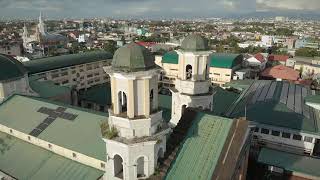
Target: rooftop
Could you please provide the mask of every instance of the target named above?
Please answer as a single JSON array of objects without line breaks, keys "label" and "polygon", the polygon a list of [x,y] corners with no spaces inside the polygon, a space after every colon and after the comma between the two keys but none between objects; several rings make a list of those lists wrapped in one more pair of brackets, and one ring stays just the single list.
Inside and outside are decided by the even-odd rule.
[{"label": "rooftop", "polygon": [[[39,98],[21,96],[19,95],[14,95],[2,104],[0,106],[0,124],[1,124],[24,133],[29,134],[46,141],[89,156],[101,160],[105,160],[106,149],[105,144],[102,139],[102,136],[100,132],[100,123],[107,119],[107,115],[102,113],[98,113],[75,107]],[[40,124],[50,115],[39,112],[41,108],[47,108],[55,110],[60,107],[66,108],[65,112],[76,115],[75,120],[69,120],[59,117],[49,125],[43,128],[40,128],[43,131],[39,134],[35,135],[31,134],[35,129],[39,129]],[[18,108],[19,113],[15,113]]]},{"label": "rooftop", "polygon": [[226,68],[230,69],[242,63],[243,57],[241,54],[236,54],[218,53],[212,53],[210,57],[210,66],[213,67],[222,68]]},{"label": "rooftop", "polygon": [[112,55],[108,52],[104,51],[94,51],[96,52],[91,52],[75,54],[66,55],[51,57],[39,59],[37,59],[25,62],[23,64],[30,74],[33,74],[52,70],[67,67],[72,66],[100,61],[105,60],[112,59]]},{"label": "rooftop", "polygon": [[294,154],[275,150],[266,148],[264,148],[259,152],[258,162],[261,163],[278,167],[282,168],[288,171],[295,172],[310,176],[316,177],[320,177],[320,169],[319,165],[320,163],[320,159],[304,156]]},{"label": "rooftop", "polygon": [[76,179],[95,180],[102,176],[104,172],[69,159],[63,157],[53,153],[40,147],[33,145],[14,137],[4,133],[0,132],[0,171],[4,171],[3,172],[18,179],[47,180],[55,180]]},{"label": "rooftop", "polygon": [[294,81],[298,80],[300,76],[298,71],[295,70],[291,68],[285,66],[281,64],[279,65],[265,69],[260,75],[264,77],[266,77],[278,79],[289,80]]},{"label": "rooftop", "polygon": [[179,58],[179,56],[177,52],[175,51],[171,51],[166,53],[165,53],[163,57],[162,58],[162,63],[177,64],[178,64]]},{"label": "rooftop", "polygon": [[44,98],[48,98],[55,97],[66,94],[71,94],[71,89],[68,87],[56,85],[51,81],[39,81],[35,79],[31,78],[29,78],[29,84],[32,90],[39,94],[40,97]]},{"label": "rooftop", "polygon": [[194,122],[192,126],[188,131],[187,137],[180,150],[179,151],[176,159],[173,163],[166,177],[167,180],[172,180],[196,179],[198,180],[211,179],[219,160],[222,151],[228,136],[230,130],[232,126],[233,120],[216,116],[214,116],[202,113],[198,113]]},{"label": "rooftop", "polygon": [[0,81],[2,81],[19,78],[24,76],[26,72],[26,71],[22,64],[18,61],[12,57],[6,55],[0,54]]},{"label": "rooftop", "polygon": [[239,97],[230,107],[226,115],[229,117],[243,117],[246,111],[247,118],[248,120],[267,125],[281,127],[315,134],[319,134],[318,122],[319,118],[316,110],[310,107],[304,103],[304,98],[311,94],[311,90],[303,86],[287,82],[271,81],[260,80],[252,83],[250,87],[244,91],[242,93]]},{"label": "rooftop", "polygon": [[148,49],[135,43],[130,43],[120,48],[115,52],[114,57],[112,63],[112,69],[122,71],[129,72],[133,72],[146,70],[151,69],[156,67],[155,60],[154,56],[151,53]]},{"label": "rooftop", "polygon": [[99,85],[98,85],[91,87],[82,93],[80,93],[79,98],[81,100],[83,100],[99,104],[100,105],[111,105],[111,89],[110,84],[101,84]]},{"label": "rooftop", "polygon": [[188,35],[183,41],[181,45],[181,49],[185,51],[206,51],[210,48],[208,46],[208,42],[205,38],[198,34],[190,34],[192,35]]}]

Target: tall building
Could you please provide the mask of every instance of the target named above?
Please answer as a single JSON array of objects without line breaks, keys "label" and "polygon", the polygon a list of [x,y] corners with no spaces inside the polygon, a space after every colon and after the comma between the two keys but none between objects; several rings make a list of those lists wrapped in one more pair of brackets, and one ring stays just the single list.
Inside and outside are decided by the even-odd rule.
[{"label": "tall building", "polygon": [[179,69],[178,76],[175,82],[175,88],[172,88],[172,118],[170,122],[174,125],[176,125],[180,119],[184,110],[188,107],[199,108],[203,110],[213,110],[213,93],[211,87],[211,83],[209,77],[209,56],[211,53],[208,48],[208,43],[206,39],[199,35],[188,35],[184,40],[181,45],[181,49],[176,51],[178,55],[179,59],[178,63]]},{"label": "tall building", "polygon": [[162,118],[162,112],[158,106],[158,79],[159,69],[154,62],[154,58],[147,49],[134,43],[131,43],[117,50],[114,56],[111,67],[104,69],[109,74],[111,79],[112,107],[109,111],[109,115],[108,122],[109,126],[116,128],[120,136],[115,139],[105,139],[108,159],[111,159],[107,162],[106,167],[111,170],[106,173],[108,178],[116,177],[126,179],[135,179],[139,177],[148,177],[154,173],[157,165],[157,160],[162,157],[166,149],[166,134],[170,131],[167,125]]},{"label": "tall building", "polygon": [[39,23],[35,29],[35,33],[34,34],[30,34],[26,25],[24,26],[23,31],[22,40],[23,38],[23,46],[27,53],[35,53],[37,52],[43,54],[48,54],[50,51],[62,48],[65,48],[67,43],[67,38],[62,35],[58,34],[54,34],[50,33],[47,31],[47,27],[43,20],[42,13],[40,13],[39,19]]}]

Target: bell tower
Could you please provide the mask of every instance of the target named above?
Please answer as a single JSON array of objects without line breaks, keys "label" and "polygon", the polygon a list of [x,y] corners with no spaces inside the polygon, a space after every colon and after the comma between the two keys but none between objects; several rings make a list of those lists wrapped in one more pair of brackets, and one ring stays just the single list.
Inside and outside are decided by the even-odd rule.
[{"label": "bell tower", "polygon": [[148,177],[154,173],[158,159],[162,157],[166,149],[166,135],[170,130],[167,124],[162,120],[162,112],[158,107],[158,79],[159,69],[154,62],[154,56],[145,48],[134,43],[132,43],[118,49],[115,53],[111,67],[105,67],[104,69],[110,76],[111,80],[112,102],[112,106],[109,110],[108,126],[112,129],[116,129],[118,136],[111,139],[105,138],[108,159],[107,164],[107,179],[119,178],[122,179],[136,179],[140,177]]},{"label": "bell tower", "polygon": [[189,107],[198,108],[204,110],[212,110],[213,94],[211,86],[211,82],[209,78],[209,56],[212,52],[208,50],[208,43],[206,39],[199,35],[194,34],[186,37],[183,41],[180,49],[176,51],[179,57],[179,65],[178,63],[179,71],[178,76],[175,82],[175,89],[172,89],[172,118],[170,122],[173,126],[177,125],[183,113],[185,108]]}]

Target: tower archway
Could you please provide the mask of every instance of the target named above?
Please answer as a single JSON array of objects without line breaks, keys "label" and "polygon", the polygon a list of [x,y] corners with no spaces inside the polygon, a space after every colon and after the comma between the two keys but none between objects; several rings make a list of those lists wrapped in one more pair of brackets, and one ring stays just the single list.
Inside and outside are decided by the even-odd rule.
[{"label": "tower archway", "polygon": [[118,178],[123,179],[123,160],[121,156],[119,155],[115,155],[114,158],[114,176]]}]

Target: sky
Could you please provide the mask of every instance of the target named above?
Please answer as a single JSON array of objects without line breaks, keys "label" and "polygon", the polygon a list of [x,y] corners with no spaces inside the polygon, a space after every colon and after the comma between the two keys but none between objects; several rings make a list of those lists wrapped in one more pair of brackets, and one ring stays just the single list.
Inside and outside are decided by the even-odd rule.
[{"label": "sky", "polygon": [[65,17],[72,18],[103,17],[123,18],[140,17],[156,17],[160,18],[185,17],[205,17],[224,16],[232,14],[242,14],[260,12],[270,12],[274,11],[291,12],[320,12],[320,0],[0,0],[0,17],[10,18],[36,18],[41,10],[46,18],[61,18]]}]

